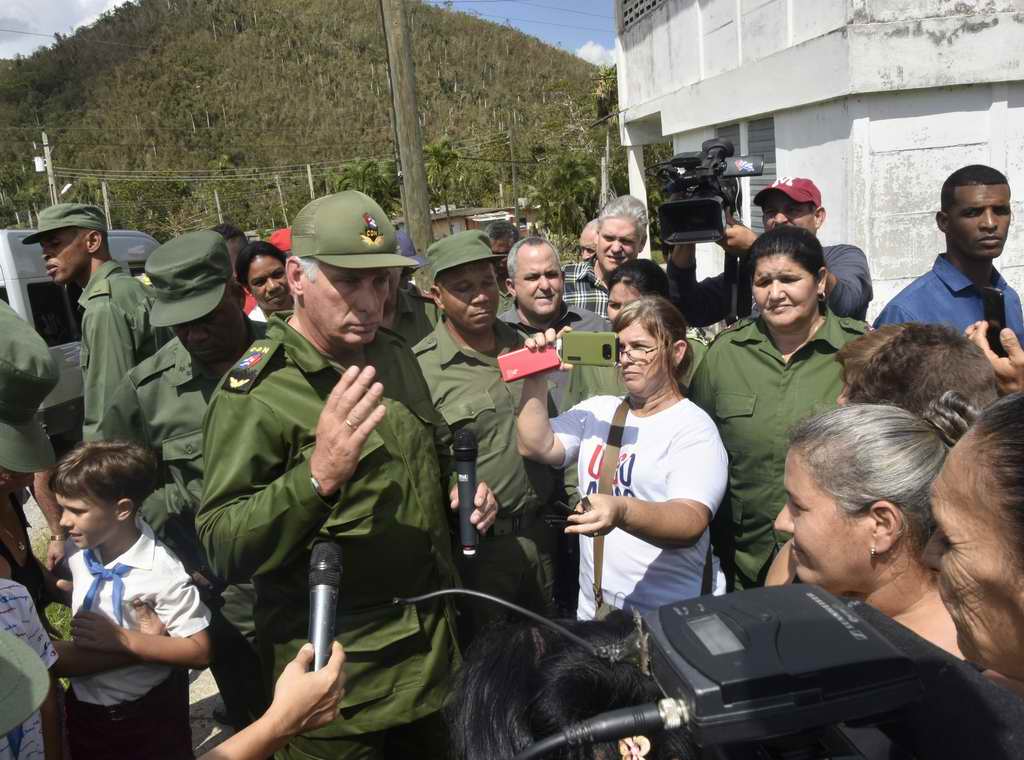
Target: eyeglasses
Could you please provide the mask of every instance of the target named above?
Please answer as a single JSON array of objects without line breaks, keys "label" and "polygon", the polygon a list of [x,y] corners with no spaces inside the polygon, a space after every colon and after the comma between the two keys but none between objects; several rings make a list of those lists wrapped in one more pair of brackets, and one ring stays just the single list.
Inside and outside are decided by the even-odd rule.
[{"label": "eyeglasses", "polygon": [[817,209],[813,203],[805,203],[801,204],[793,204],[780,208],[764,207],[762,216],[765,221],[774,218],[780,213],[790,221],[815,213]]},{"label": "eyeglasses", "polygon": [[622,359],[627,359],[634,364],[648,364],[651,360],[651,354],[658,351],[659,347],[644,348],[642,347],[633,347],[628,349],[620,349],[619,354],[619,359],[621,364]]}]

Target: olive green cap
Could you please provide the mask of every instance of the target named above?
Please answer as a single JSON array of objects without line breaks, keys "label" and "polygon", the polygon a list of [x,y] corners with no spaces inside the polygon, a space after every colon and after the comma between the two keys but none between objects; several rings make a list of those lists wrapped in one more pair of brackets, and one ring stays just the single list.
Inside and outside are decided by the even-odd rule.
[{"label": "olive green cap", "polygon": [[0,332],[4,337],[0,344],[0,467],[19,473],[28,473],[42,470],[54,465],[54,453],[48,437],[37,417],[38,407],[56,385],[60,376],[58,367],[43,339],[32,326],[23,320],[4,303],[0,302]]},{"label": "olive green cap", "polygon": [[107,226],[103,210],[94,205],[71,203],[63,203],[46,208],[38,214],[37,231],[23,239],[23,244],[31,244],[39,242],[44,235],[54,230],[70,227],[107,231]]},{"label": "olive green cap", "polygon": [[156,299],[150,311],[151,324],[157,327],[168,327],[193,321],[207,315],[221,303],[228,279],[232,276],[230,259],[224,237],[214,230],[203,230],[184,234],[165,243],[150,254],[145,265],[145,271]]},{"label": "olive green cap", "polygon": [[302,258],[311,257],[333,266],[359,269],[383,267],[407,267],[409,260],[398,252],[394,228],[382,209],[372,198],[358,191],[350,190],[315,199],[306,205],[292,221],[292,255]]},{"label": "olive green cap", "polygon": [[470,263],[482,260],[493,260],[502,257],[493,255],[490,246],[490,242],[486,234],[479,230],[466,230],[441,239],[431,245],[427,251],[427,258],[434,277],[446,270]]},{"label": "olive green cap", "polygon": [[5,630],[0,632],[0,735],[5,735],[28,719],[42,704],[50,689],[50,675],[40,656],[26,643],[14,634]]}]

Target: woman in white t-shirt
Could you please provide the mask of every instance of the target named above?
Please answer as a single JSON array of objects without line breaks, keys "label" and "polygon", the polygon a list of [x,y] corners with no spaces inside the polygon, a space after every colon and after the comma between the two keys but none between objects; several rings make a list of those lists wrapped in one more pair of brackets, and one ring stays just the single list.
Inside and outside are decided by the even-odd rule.
[{"label": "woman in white t-shirt", "polygon": [[[577,461],[580,493],[588,498],[591,509],[569,516],[566,532],[581,536],[579,619],[591,619],[595,616],[593,537],[605,535],[602,585],[603,600],[619,608],[637,608],[642,612],[700,594],[709,539],[707,528],[725,493],[728,458],[712,419],[684,396],[679,384],[690,362],[686,339],[686,323],[678,310],[662,297],[644,297],[626,306],[612,324],[620,345],[620,366],[630,408],[626,419],[612,495],[597,494],[603,454],[614,414],[622,399],[611,396],[592,397],[553,419],[549,419],[546,406],[547,382],[543,374],[525,378],[518,420],[518,448],[523,457],[562,468]],[[554,330],[528,340],[525,345],[539,350],[555,339]]]}]

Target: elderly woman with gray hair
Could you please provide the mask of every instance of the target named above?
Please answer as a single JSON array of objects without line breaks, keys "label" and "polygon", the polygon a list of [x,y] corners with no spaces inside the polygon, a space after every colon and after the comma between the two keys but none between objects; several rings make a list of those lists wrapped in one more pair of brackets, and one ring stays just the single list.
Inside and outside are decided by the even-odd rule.
[{"label": "elderly woman with gray hair", "polygon": [[790,552],[781,553],[769,572],[766,585],[780,585],[795,576],[804,582],[813,583],[835,594],[859,598],[946,651],[960,657],[953,622],[940,597],[935,574],[926,564],[922,553],[935,528],[931,513],[931,487],[943,466],[950,448],[966,430],[974,412],[958,395],[949,392],[931,406],[924,419],[898,407],[885,405],[849,405],[801,422],[793,429],[785,467],[786,504],[775,523],[776,530],[794,534]]}]

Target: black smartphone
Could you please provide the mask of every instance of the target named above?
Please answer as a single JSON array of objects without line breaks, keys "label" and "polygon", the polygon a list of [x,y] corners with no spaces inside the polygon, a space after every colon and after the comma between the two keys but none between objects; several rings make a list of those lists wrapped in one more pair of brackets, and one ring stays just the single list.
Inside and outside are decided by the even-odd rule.
[{"label": "black smartphone", "polygon": [[981,289],[984,308],[984,318],[987,323],[987,340],[990,348],[997,356],[1006,357],[1007,353],[1003,347],[999,337],[1000,332],[1006,325],[1005,314],[1004,295],[1001,289],[993,287],[986,287]]}]

